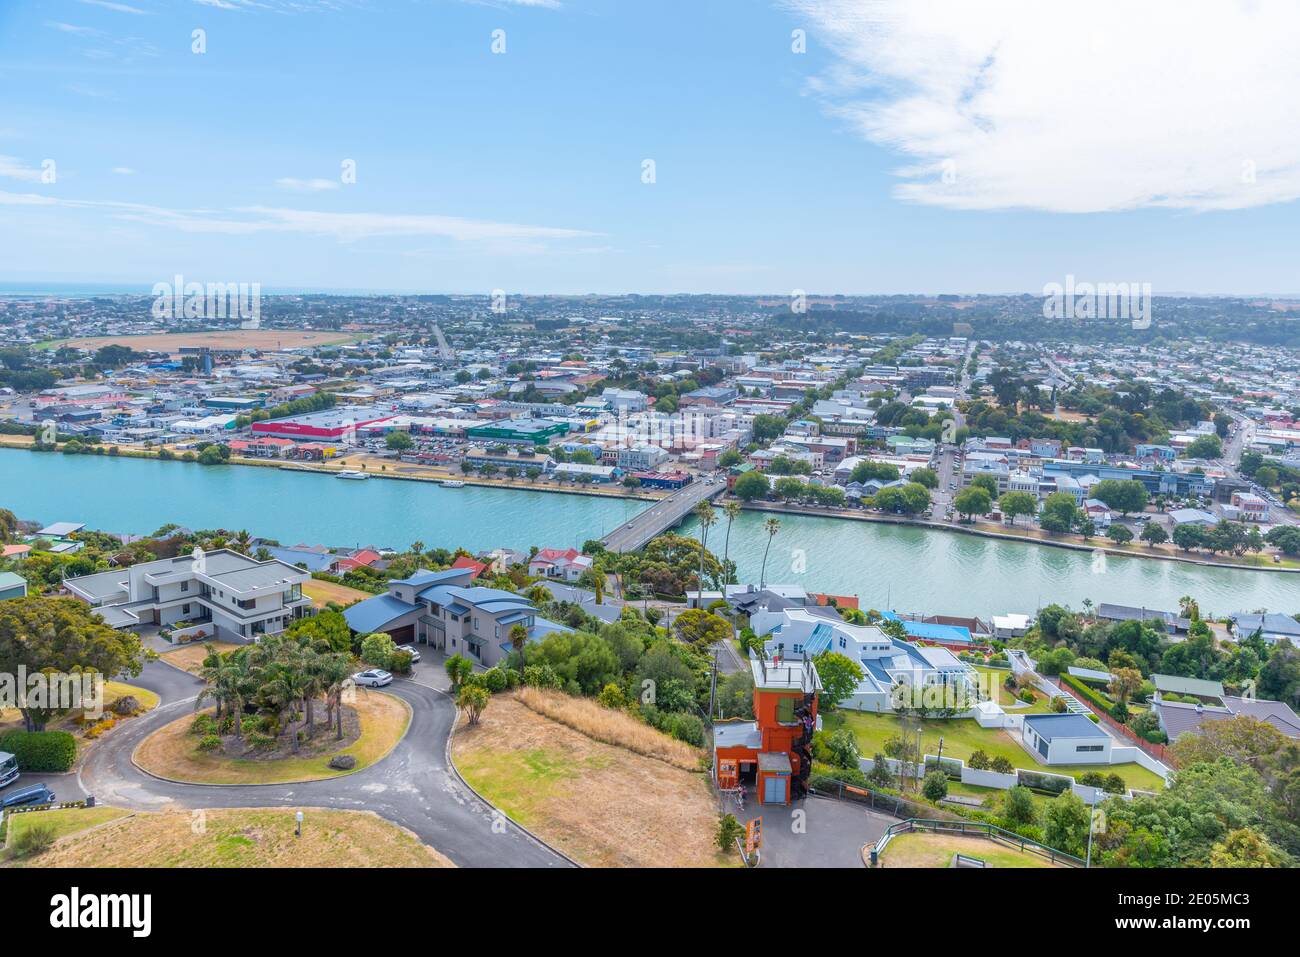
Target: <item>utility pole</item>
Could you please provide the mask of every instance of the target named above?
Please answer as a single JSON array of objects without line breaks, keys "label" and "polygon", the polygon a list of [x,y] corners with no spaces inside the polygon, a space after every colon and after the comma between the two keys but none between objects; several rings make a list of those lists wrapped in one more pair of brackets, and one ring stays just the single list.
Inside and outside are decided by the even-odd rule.
[{"label": "utility pole", "polygon": [[718,650],[715,645],[714,651],[711,681],[710,695],[709,716],[711,722],[714,718],[715,712],[716,692],[718,661]]}]

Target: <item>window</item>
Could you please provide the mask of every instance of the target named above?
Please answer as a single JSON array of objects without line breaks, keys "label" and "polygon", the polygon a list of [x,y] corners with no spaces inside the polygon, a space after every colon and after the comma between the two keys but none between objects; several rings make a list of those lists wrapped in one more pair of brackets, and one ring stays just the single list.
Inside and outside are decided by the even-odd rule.
[{"label": "window", "polygon": [[786,724],[791,724],[795,723],[795,717],[794,713],[795,699],[792,697],[782,697],[777,700],[776,718],[779,723]]},{"label": "window", "polygon": [[1076,747],[1076,752],[1102,752],[1104,749],[1104,745],[1081,745]]},{"label": "window", "polygon": [[840,636],[839,641],[839,648],[847,648],[847,643],[846,638]]},{"label": "window", "polygon": [[182,580],[180,583],[180,591],[185,592],[189,591],[190,584],[189,580]]}]

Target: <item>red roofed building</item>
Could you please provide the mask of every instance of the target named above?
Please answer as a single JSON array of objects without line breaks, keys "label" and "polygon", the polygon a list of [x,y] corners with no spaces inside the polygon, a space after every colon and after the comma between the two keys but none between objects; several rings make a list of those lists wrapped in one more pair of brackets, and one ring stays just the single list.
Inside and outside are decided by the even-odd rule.
[{"label": "red roofed building", "polygon": [[360,549],[335,562],[332,568],[336,573],[345,573],[356,568],[368,566],[381,559],[379,553],[371,549]]},{"label": "red roofed building", "polygon": [[469,556],[458,556],[451,566],[451,569],[471,569],[471,580],[478,579],[489,567],[485,564],[480,562]]}]

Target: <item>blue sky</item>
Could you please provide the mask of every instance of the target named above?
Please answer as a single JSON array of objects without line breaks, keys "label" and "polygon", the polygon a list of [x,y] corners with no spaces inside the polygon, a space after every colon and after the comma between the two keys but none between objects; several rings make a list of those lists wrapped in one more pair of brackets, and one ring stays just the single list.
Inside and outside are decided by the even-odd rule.
[{"label": "blue sky", "polygon": [[[1152,0],[1148,17],[1107,1],[1053,4],[1050,14],[992,0],[973,21],[956,0],[625,0],[477,3],[443,0],[12,0],[0,5],[0,281],[158,282],[171,279],[261,282],[264,287],[487,292],[1033,292],[1072,273],[1082,280],[1152,282],[1155,292],[1294,293],[1300,180],[1300,67],[1285,45],[1296,33],[1296,12],[1268,0],[1204,8]],[[807,53],[792,52],[792,30],[805,30]],[[356,161],[356,183],[340,182],[343,161]],[[206,53],[191,52],[193,30],[206,31]],[[492,53],[493,31],[504,30],[506,52]],[[644,160],[655,161],[655,182],[642,182]]]}]

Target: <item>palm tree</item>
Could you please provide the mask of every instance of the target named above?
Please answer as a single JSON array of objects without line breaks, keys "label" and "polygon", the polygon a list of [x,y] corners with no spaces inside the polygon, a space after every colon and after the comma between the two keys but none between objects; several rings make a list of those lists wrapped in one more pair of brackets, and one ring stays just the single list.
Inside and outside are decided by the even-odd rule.
[{"label": "palm tree", "polygon": [[765,587],[765,576],[766,564],[771,543],[774,537],[781,528],[781,523],[779,519],[772,517],[764,521],[764,527],[768,535],[768,539],[765,548],[760,579],[760,589]]},{"label": "palm tree", "polygon": [[519,666],[521,675],[524,670],[524,648],[527,643],[529,635],[527,629],[521,624],[514,624],[509,631],[509,640],[513,649],[519,655]]},{"label": "palm tree", "polygon": [[246,530],[241,530],[235,534],[235,549],[243,554],[247,555],[251,546],[251,538],[250,533]]},{"label": "palm tree", "polygon": [[411,544],[410,551],[414,554],[419,555],[423,553],[425,549],[425,544],[422,540],[417,540]]},{"label": "palm tree", "polygon": [[706,499],[698,503],[694,509],[695,515],[701,526],[702,531],[700,547],[697,596],[697,607],[702,608],[702,594],[704,579],[704,561],[706,552],[708,532],[718,521],[715,510],[710,502]]},{"label": "palm tree", "polygon": [[342,740],[343,736],[342,714],[343,694],[350,682],[351,668],[346,657],[342,654],[326,655],[322,664],[321,677],[326,695],[327,711],[327,725],[332,721],[336,728],[336,740]]},{"label": "palm tree", "polygon": [[729,538],[733,520],[743,511],[740,502],[733,499],[724,504],[723,511],[727,519],[726,532],[724,540],[724,552],[723,569],[727,580],[724,584],[730,583],[731,574],[727,571],[729,556]]}]

